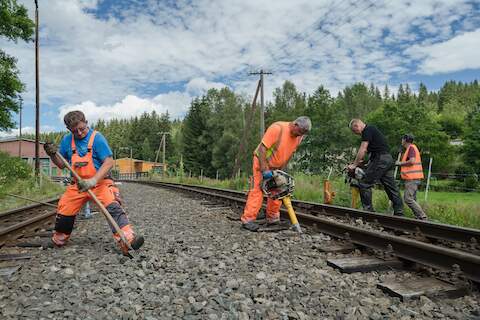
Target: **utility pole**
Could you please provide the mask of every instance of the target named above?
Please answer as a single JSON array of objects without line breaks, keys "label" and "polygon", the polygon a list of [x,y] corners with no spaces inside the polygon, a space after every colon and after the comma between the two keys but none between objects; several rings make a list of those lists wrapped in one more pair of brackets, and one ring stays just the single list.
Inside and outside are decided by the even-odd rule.
[{"label": "utility pole", "polygon": [[261,102],[260,111],[260,138],[261,140],[265,131],[264,110],[264,75],[270,75],[273,73],[269,72],[265,72],[262,68],[259,72],[251,72],[250,75],[260,75],[260,80],[259,82],[261,91],[260,92],[260,98]]},{"label": "utility pole", "polygon": [[38,6],[38,2],[39,1],[35,0],[35,59],[36,81],[36,119],[35,126],[36,124],[35,143],[35,178],[37,183],[39,182],[40,164],[39,150],[40,146],[39,144],[40,128],[40,121],[39,119],[40,115],[39,92],[39,19]]},{"label": "utility pole", "polygon": [[159,147],[156,154],[155,162],[155,164],[158,160],[159,153],[160,151],[161,146],[163,151],[162,162],[163,170],[162,174],[164,175],[166,171],[166,155],[165,157],[166,151],[166,135],[170,135],[172,133],[168,132],[157,132],[157,134],[161,134],[162,136],[161,143],[160,141]]},{"label": "utility pole", "polygon": [[23,104],[23,100],[20,96],[20,108],[19,113],[20,111],[19,118],[19,148],[18,153],[19,158],[23,157],[22,156],[22,112]]}]

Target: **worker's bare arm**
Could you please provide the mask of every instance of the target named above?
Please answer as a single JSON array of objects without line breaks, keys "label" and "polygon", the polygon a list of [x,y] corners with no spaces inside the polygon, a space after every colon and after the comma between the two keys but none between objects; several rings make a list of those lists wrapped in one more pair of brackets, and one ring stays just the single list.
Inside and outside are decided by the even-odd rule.
[{"label": "worker's bare arm", "polygon": [[362,141],[353,164],[356,167],[360,165],[362,163],[365,156],[366,155],[369,142],[367,141]]},{"label": "worker's bare arm", "polygon": [[105,177],[109,172],[112,169],[114,161],[112,157],[108,157],[106,158],[105,158],[103,163],[102,165],[97,171],[94,177],[97,181],[99,181]]},{"label": "worker's bare arm", "polygon": [[269,166],[267,161],[266,158],[266,147],[261,143],[258,150],[258,157],[260,166],[260,170],[263,171],[269,170]]}]

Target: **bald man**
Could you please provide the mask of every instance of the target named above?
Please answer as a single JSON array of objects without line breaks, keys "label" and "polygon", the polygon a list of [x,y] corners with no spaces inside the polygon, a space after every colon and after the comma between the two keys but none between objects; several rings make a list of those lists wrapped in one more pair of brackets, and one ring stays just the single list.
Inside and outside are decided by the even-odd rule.
[{"label": "bald man", "polygon": [[361,136],[361,144],[354,162],[348,166],[348,170],[352,171],[362,163],[367,153],[370,155],[364,177],[359,182],[359,188],[362,205],[364,210],[370,211],[374,211],[372,200],[372,188],[377,181],[382,184],[387,195],[393,205],[394,215],[403,216],[403,204],[398,187],[394,179],[394,170],[395,164],[384,136],[375,126],[368,125],[359,119],[352,119],[349,126],[353,133]]}]

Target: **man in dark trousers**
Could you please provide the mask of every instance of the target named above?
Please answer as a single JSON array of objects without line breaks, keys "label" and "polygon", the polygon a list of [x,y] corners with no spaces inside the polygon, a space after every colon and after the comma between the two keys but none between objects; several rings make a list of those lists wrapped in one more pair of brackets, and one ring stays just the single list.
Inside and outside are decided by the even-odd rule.
[{"label": "man in dark trousers", "polygon": [[354,162],[348,166],[348,170],[354,171],[363,161],[367,152],[369,155],[369,161],[366,168],[364,176],[359,182],[359,188],[362,205],[364,210],[370,211],[374,211],[372,200],[372,188],[377,180],[383,185],[388,197],[393,205],[394,215],[403,216],[403,203],[397,186],[394,179],[394,161],[391,155],[384,135],[374,126],[368,125],[359,119],[351,119],[349,126],[353,133],[361,136],[362,140]]}]

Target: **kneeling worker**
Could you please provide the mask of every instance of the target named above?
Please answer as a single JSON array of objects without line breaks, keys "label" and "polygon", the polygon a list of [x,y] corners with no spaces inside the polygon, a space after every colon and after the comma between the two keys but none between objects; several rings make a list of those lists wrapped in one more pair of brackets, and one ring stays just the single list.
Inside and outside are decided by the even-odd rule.
[{"label": "kneeling worker", "polygon": [[[275,122],[268,128],[263,137],[261,142],[254,152],[253,163],[253,185],[248,194],[247,202],[241,219],[243,228],[252,231],[257,231],[259,226],[254,222],[262,205],[263,199],[263,194],[261,188],[262,179],[268,179],[272,177],[272,170],[285,168],[303,138],[303,136],[311,130],[311,121],[307,116],[302,116],[291,122]],[[266,215],[268,223],[275,223],[279,221],[280,215],[281,200],[267,199],[267,206]]]},{"label": "kneeling worker", "polygon": [[[90,189],[104,206],[121,229],[132,248],[136,250],[142,246],[144,241],[143,236],[135,236],[126,214],[115,195],[118,191],[109,175],[111,169],[113,165],[112,153],[107,141],[102,134],[88,127],[84,114],[80,111],[71,111],[65,115],[64,120],[66,127],[71,133],[64,136],[61,142],[59,152],[71,165],[81,179],[68,186],[58,203],[55,228],[52,240],[56,246],[62,246],[66,244],[72,232],[76,215],[87,201],[91,200],[89,195],[86,191]],[[57,153],[58,149],[56,145],[48,143],[44,145],[45,151],[59,168],[63,169],[64,165]],[[124,254],[128,254],[128,249],[112,227],[113,236],[121,248]]]},{"label": "kneeling worker", "polygon": [[402,138],[401,142],[403,147],[405,148],[405,152],[402,157],[401,161],[396,162],[396,166],[400,166],[400,171],[401,179],[404,180],[405,189],[404,194],[404,201],[413,212],[416,218],[422,220],[426,220],[427,216],[416,200],[416,194],[421,181],[424,177],[420,152],[415,144],[413,144],[414,136],[410,134],[405,134]]}]

